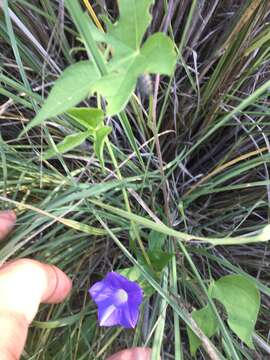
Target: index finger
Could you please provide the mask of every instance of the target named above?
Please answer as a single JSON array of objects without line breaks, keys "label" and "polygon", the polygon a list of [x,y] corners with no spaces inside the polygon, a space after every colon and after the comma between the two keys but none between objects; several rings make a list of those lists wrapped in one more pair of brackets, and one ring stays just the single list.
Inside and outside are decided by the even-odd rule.
[{"label": "index finger", "polygon": [[150,360],[151,358],[151,349],[149,348],[136,347],[134,348],[123,350],[115,354],[108,358],[106,359],[109,360]]},{"label": "index finger", "polygon": [[3,211],[1,212],[0,213],[0,240],[4,239],[12,229],[14,227],[16,220],[16,215],[14,211]]}]

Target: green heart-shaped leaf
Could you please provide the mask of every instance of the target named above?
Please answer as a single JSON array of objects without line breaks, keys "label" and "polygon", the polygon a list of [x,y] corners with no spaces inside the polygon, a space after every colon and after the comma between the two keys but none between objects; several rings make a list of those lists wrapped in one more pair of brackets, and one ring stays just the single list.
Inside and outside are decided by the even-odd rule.
[{"label": "green heart-shaped leaf", "polygon": [[254,283],[250,280],[240,275],[229,275],[223,277],[212,284],[210,288],[210,293],[211,297],[216,299],[224,305],[228,316],[228,324],[234,333],[251,348],[254,348],[252,338],[260,306],[260,294]]},{"label": "green heart-shaped leaf", "polygon": [[[192,312],[192,317],[196,322],[199,327],[203,332],[206,336],[210,338],[212,336],[217,332],[218,328],[218,323],[215,315],[209,305],[208,305],[203,308],[199,310],[196,310]],[[201,344],[201,340],[194,334],[192,330],[188,327],[187,330],[189,341],[190,347],[190,351],[192,356],[195,356],[197,350]]]}]

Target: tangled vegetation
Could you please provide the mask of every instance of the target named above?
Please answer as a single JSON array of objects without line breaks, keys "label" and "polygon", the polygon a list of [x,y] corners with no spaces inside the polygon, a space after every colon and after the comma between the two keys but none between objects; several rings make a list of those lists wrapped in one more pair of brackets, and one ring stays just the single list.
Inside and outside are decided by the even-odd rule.
[{"label": "tangled vegetation", "polygon": [[[42,306],[32,328],[22,359],[102,359],[120,349],[133,346],[149,346],[153,348],[153,359],[215,359],[267,359],[270,353],[269,336],[269,287],[268,260],[270,182],[269,173],[270,6],[268,0],[158,0],[130,0],[108,1],[42,0],[0,0],[0,163],[1,209],[11,208],[17,210],[18,222],[14,233],[0,248],[1,263],[11,258],[29,257],[60,266],[73,280],[72,294],[66,302],[56,306]],[[91,285],[113,269],[141,284],[145,294],[138,325],[135,330],[126,330],[119,327],[105,328],[97,326],[96,309],[88,294]]]}]

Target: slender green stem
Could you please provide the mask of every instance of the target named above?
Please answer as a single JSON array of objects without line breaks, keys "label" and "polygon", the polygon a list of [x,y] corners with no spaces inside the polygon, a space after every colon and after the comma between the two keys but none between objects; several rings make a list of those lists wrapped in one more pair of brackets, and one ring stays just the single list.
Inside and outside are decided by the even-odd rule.
[{"label": "slender green stem", "polygon": [[[137,240],[143,255],[148,265],[152,268],[151,262],[140,237],[138,229],[136,223],[133,221],[131,221],[131,226],[135,236]],[[120,180],[124,179],[123,178],[116,159],[110,142],[107,138],[106,143],[108,150],[111,158],[117,175],[119,179]],[[131,209],[127,192],[125,188],[123,188],[122,191],[127,211],[131,214]],[[132,248],[135,249],[135,244],[134,244],[131,239],[130,243]]]}]

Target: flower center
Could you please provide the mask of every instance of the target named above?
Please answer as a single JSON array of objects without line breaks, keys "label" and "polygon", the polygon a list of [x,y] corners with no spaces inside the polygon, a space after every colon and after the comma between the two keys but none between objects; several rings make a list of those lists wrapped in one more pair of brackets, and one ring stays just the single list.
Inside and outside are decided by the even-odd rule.
[{"label": "flower center", "polygon": [[115,301],[115,305],[120,305],[127,302],[128,298],[128,295],[126,291],[122,289],[120,289],[116,291],[114,299]]}]

